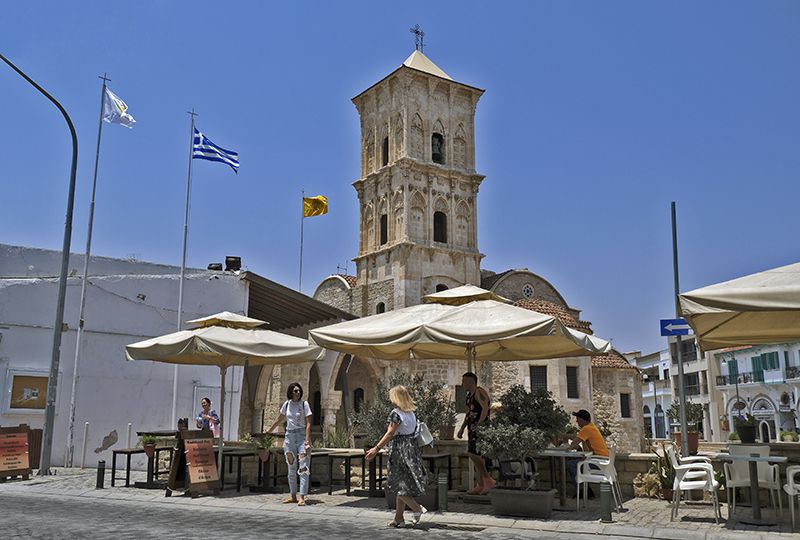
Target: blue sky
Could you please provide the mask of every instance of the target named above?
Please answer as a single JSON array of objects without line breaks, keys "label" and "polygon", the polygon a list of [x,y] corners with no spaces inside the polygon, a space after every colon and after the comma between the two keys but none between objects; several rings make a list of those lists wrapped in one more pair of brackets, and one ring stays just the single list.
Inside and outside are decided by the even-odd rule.
[{"label": "blue sky", "polygon": [[[179,264],[190,108],[198,110],[198,127],[217,144],[240,152],[241,168],[238,177],[222,164],[194,161],[188,262],[199,267],[238,254],[249,269],[295,288],[298,278],[300,189],[329,196],[330,214],[306,221],[303,291],[311,295],[319,281],[346,263],[353,274],[358,236],[358,207],[351,183],[359,176],[358,116],[349,99],[395,69],[414,49],[409,27],[419,23],[425,32],[426,55],[458,81],[487,89],[476,111],[477,170],[486,176],[479,197],[479,247],[486,256],[482,267],[498,271],[525,267],[551,281],[602,337],[613,338],[618,349],[653,351],[666,346],[658,334],[658,319],[674,315],[669,204],[678,201],[681,288],[685,290],[799,260],[800,74],[800,3],[788,1],[564,2],[178,2],[142,1],[134,3],[29,1],[7,4],[0,22],[0,50],[64,103],[77,127],[80,146],[73,252],[84,249],[102,73],[109,72],[111,89],[127,102],[138,123],[133,130],[106,125],[104,131],[92,253]],[[0,183],[3,187],[0,242],[59,249],[62,240],[70,151],[67,129],[55,109],[6,66],[0,64]]]}]

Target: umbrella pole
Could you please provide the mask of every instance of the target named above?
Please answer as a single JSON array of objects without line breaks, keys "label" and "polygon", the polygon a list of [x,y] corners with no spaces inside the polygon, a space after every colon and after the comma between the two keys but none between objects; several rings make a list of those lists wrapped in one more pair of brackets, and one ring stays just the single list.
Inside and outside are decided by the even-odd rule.
[{"label": "umbrella pole", "polygon": [[218,474],[220,478],[222,478],[223,456],[223,438],[224,420],[225,398],[225,393],[226,367],[220,367],[221,385],[219,418],[220,418],[219,428],[218,449]]}]

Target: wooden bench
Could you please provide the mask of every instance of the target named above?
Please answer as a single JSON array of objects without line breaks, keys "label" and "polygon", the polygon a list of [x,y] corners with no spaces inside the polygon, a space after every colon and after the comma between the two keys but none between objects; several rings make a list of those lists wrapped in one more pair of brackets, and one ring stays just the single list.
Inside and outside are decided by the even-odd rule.
[{"label": "wooden bench", "polygon": [[[144,448],[127,448],[125,449],[116,449],[112,451],[112,469],[111,486],[114,487],[116,480],[123,480],[116,477],[116,465],[118,455],[126,455],[125,476],[125,487],[130,487],[130,480],[131,460],[133,455],[144,454]],[[158,446],[155,448],[154,461],[154,465],[155,469],[153,474],[155,478],[162,474],[168,474],[169,470],[163,471],[158,471],[158,463],[160,452],[173,450],[172,446]]]}]

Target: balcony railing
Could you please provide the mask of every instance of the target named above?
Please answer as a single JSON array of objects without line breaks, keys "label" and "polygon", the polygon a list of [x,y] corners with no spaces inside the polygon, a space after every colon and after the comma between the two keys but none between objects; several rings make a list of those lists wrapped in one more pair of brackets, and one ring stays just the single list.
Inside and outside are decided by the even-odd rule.
[{"label": "balcony railing", "polygon": [[787,379],[800,378],[800,366],[787,366],[785,369],[785,378]]},{"label": "balcony railing", "polygon": [[698,385],[692,385],[688,386],[684,386],[684,392],[686,396],[691,396],[700,395],[701,391],[700,386]]},{"label": "balcony railing", "polygon": [[[743,372],[738,374],[738,384],[743,384],[757,382],[764,382],[764,374],[762,370],[758,372]],[[725,375],[723,376],[717,376],[717,386],[733,385],[737,383],[736,376]]]}]

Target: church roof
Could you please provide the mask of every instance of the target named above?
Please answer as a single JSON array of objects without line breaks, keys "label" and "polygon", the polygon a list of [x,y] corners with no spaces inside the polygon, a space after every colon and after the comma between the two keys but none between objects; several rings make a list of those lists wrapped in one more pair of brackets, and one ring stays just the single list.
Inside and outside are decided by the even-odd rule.
[{"label": "church roof", "polygon": [[624,356],[615,350],[613,350],[610,354],[598,356],[593,356],[591,360],[591,364],[593,368],[603,368],[626,369],[639,370],[627,361]]},{"label": "church roof", "polygon": [[563,324],[568,327],[582,331],[582,332],[591,333],[589,322],[577,320],[567,309],[560,305],[539,298],[531,299],[526,298],[515,301],[513,305],[555,317]]},{"label": "church roof", "polygon": [[404,66],[420,71],[439,77],[444,78],[449,80],[453,80],[450,76],[437,66],[419,50],[415,50],[403,63]]},{"label": "church roof", "polygon": [[341,276],[347,283],[350,287],[351,288],[353,288],[357,286],[357,278],[356,276],[348,275],[341,275]]}]

